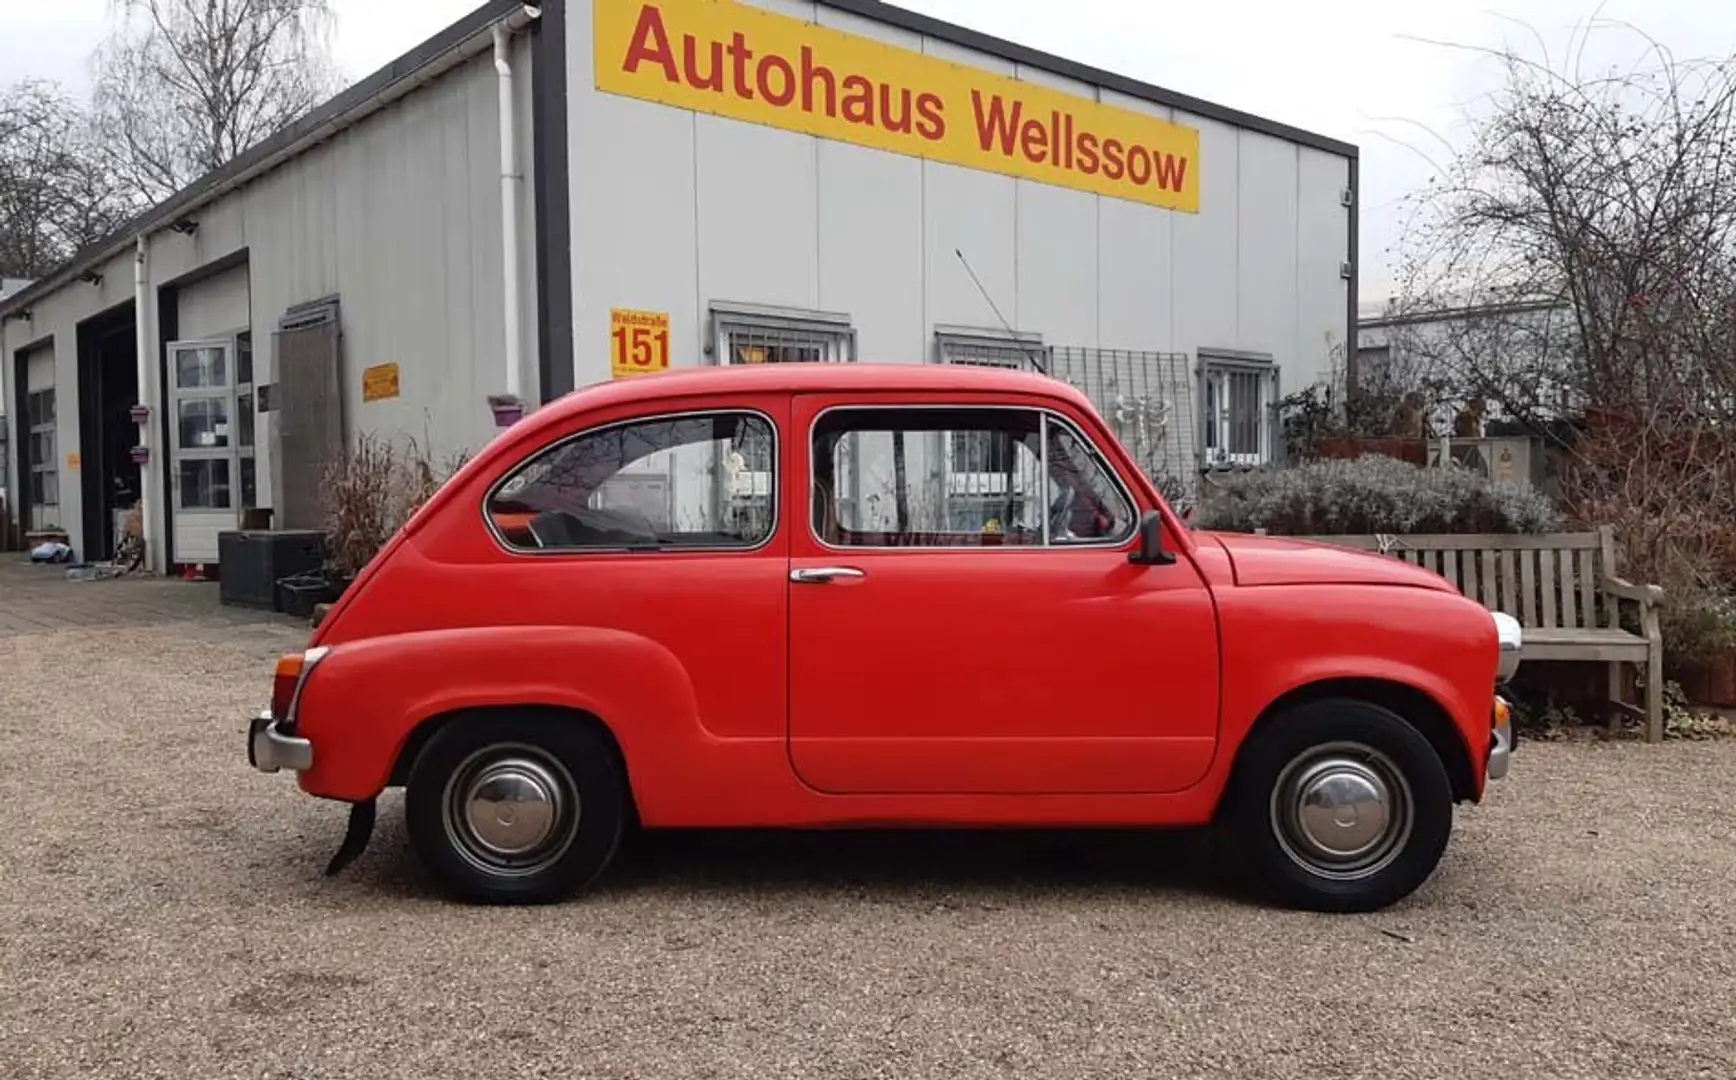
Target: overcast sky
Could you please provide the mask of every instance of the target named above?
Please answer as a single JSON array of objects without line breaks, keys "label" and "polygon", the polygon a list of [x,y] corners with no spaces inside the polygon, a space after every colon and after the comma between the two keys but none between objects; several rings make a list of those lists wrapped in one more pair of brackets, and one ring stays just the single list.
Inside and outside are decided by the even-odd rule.
[{"label": "overcast sky", "polygon": [[[1690,0],[1347,0],[1305,4],[1287,0],[1199,0],[1185,4],[1146,0],[900,0],[905,7],[1186,93],[1355,143],[1362,149],[1362,292],[1365,302],[1385,296],[1390,249],[1400,224],[1396,199],[1425,182],[1430,165],[1394,139],[1441,152],[1423,126],[1452,138],[1457,108],[1490,87],[1490,64],[1470,53],[1412,40],[1417,37],[1462,44],[1534,44],[1517,19],[1537,29],[1553,52],[1563,51],[1573,26],[1592,17],[1635,23],[1681,57],[1729,54],[1736,46],[1736,3]],[[110,0],[0,0],[0,84],[28,76],[60,79],[78,94],[86,90],[88,53],[103,35]],[[336,60],[351,80],[378,68],[475,7],[477,0],[337,0]],[[1600,32],[1597,61],[1630,65],[1640,46],[1632,34]]]}]

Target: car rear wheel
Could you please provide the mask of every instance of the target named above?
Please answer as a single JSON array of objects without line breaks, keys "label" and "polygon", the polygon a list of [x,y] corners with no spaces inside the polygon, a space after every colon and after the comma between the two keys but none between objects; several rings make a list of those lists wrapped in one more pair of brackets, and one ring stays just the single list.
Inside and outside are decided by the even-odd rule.
[{"label": "car rear wheel", "polygon": [[1371,703],[1340,698],[1304,703],[1268,720],[1246,745],[1230,800],[1231,823],[1252,870],[1264,885],[1290,906],[1314,911],[1361,912],[1382,909],[1408,896],[1431,876],[1443,855],[1452,826],[1453,802],[1447,771],[1429,740],[1395,713]]},{"label": "car rear wheel", "polygon": [[625,820],[626,786],[612,751],[600,733],[583,725],[554,719],[500,715],[454,723],[435,735],[417,758],[409,776],[406,798],[407,823],[414,848],[446,888],[461,898],[478,903],[530,904],[561,900],[586,888],[606,869],[620,843]]}]

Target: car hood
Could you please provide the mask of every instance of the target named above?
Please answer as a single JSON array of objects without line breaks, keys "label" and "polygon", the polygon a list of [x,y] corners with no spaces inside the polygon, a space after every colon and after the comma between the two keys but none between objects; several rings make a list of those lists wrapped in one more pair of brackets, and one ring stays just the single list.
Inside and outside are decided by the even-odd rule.
[{"label": "car hood", "polygon": [[1440,591],[1454,591],[1453,586],[1438,574],[1399,559],[1324,543],[1249,534],[1202,532],[1196,538],[1218,543],[1230,557],[1236,583],[1241,586],[1264,586],[1326,584],[1393,585],[1425,588]]}]

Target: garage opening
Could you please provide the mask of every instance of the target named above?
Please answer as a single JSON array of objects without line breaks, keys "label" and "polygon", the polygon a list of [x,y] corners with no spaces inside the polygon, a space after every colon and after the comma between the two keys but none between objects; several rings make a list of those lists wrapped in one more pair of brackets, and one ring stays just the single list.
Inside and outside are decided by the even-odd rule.
[{"label": "garage opening", "polygon": [[142,492],[140,466],[132,461],[132,448],[138,443],[138,428],[131,416],[131,408],[139,402],[136,335],[133,304],[129,302],[78,325],[78,355],[79,461],[76,475],[83,497],[82,545],[78,553],[87,562],[112,559],[128,513],[138,504]]}]

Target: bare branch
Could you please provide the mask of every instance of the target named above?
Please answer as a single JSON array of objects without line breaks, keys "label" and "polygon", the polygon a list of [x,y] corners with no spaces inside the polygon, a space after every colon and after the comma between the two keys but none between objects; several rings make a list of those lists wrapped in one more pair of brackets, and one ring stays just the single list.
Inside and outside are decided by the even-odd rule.
[{"label": "bare branch", "polygon": [[333,15],[332,0],[110,0],[116,27],[98,54],[95,100],[112,167],[145,199],[158,201],[287,126],[336,89],[337,79],[329,58],[329,28]]}]

